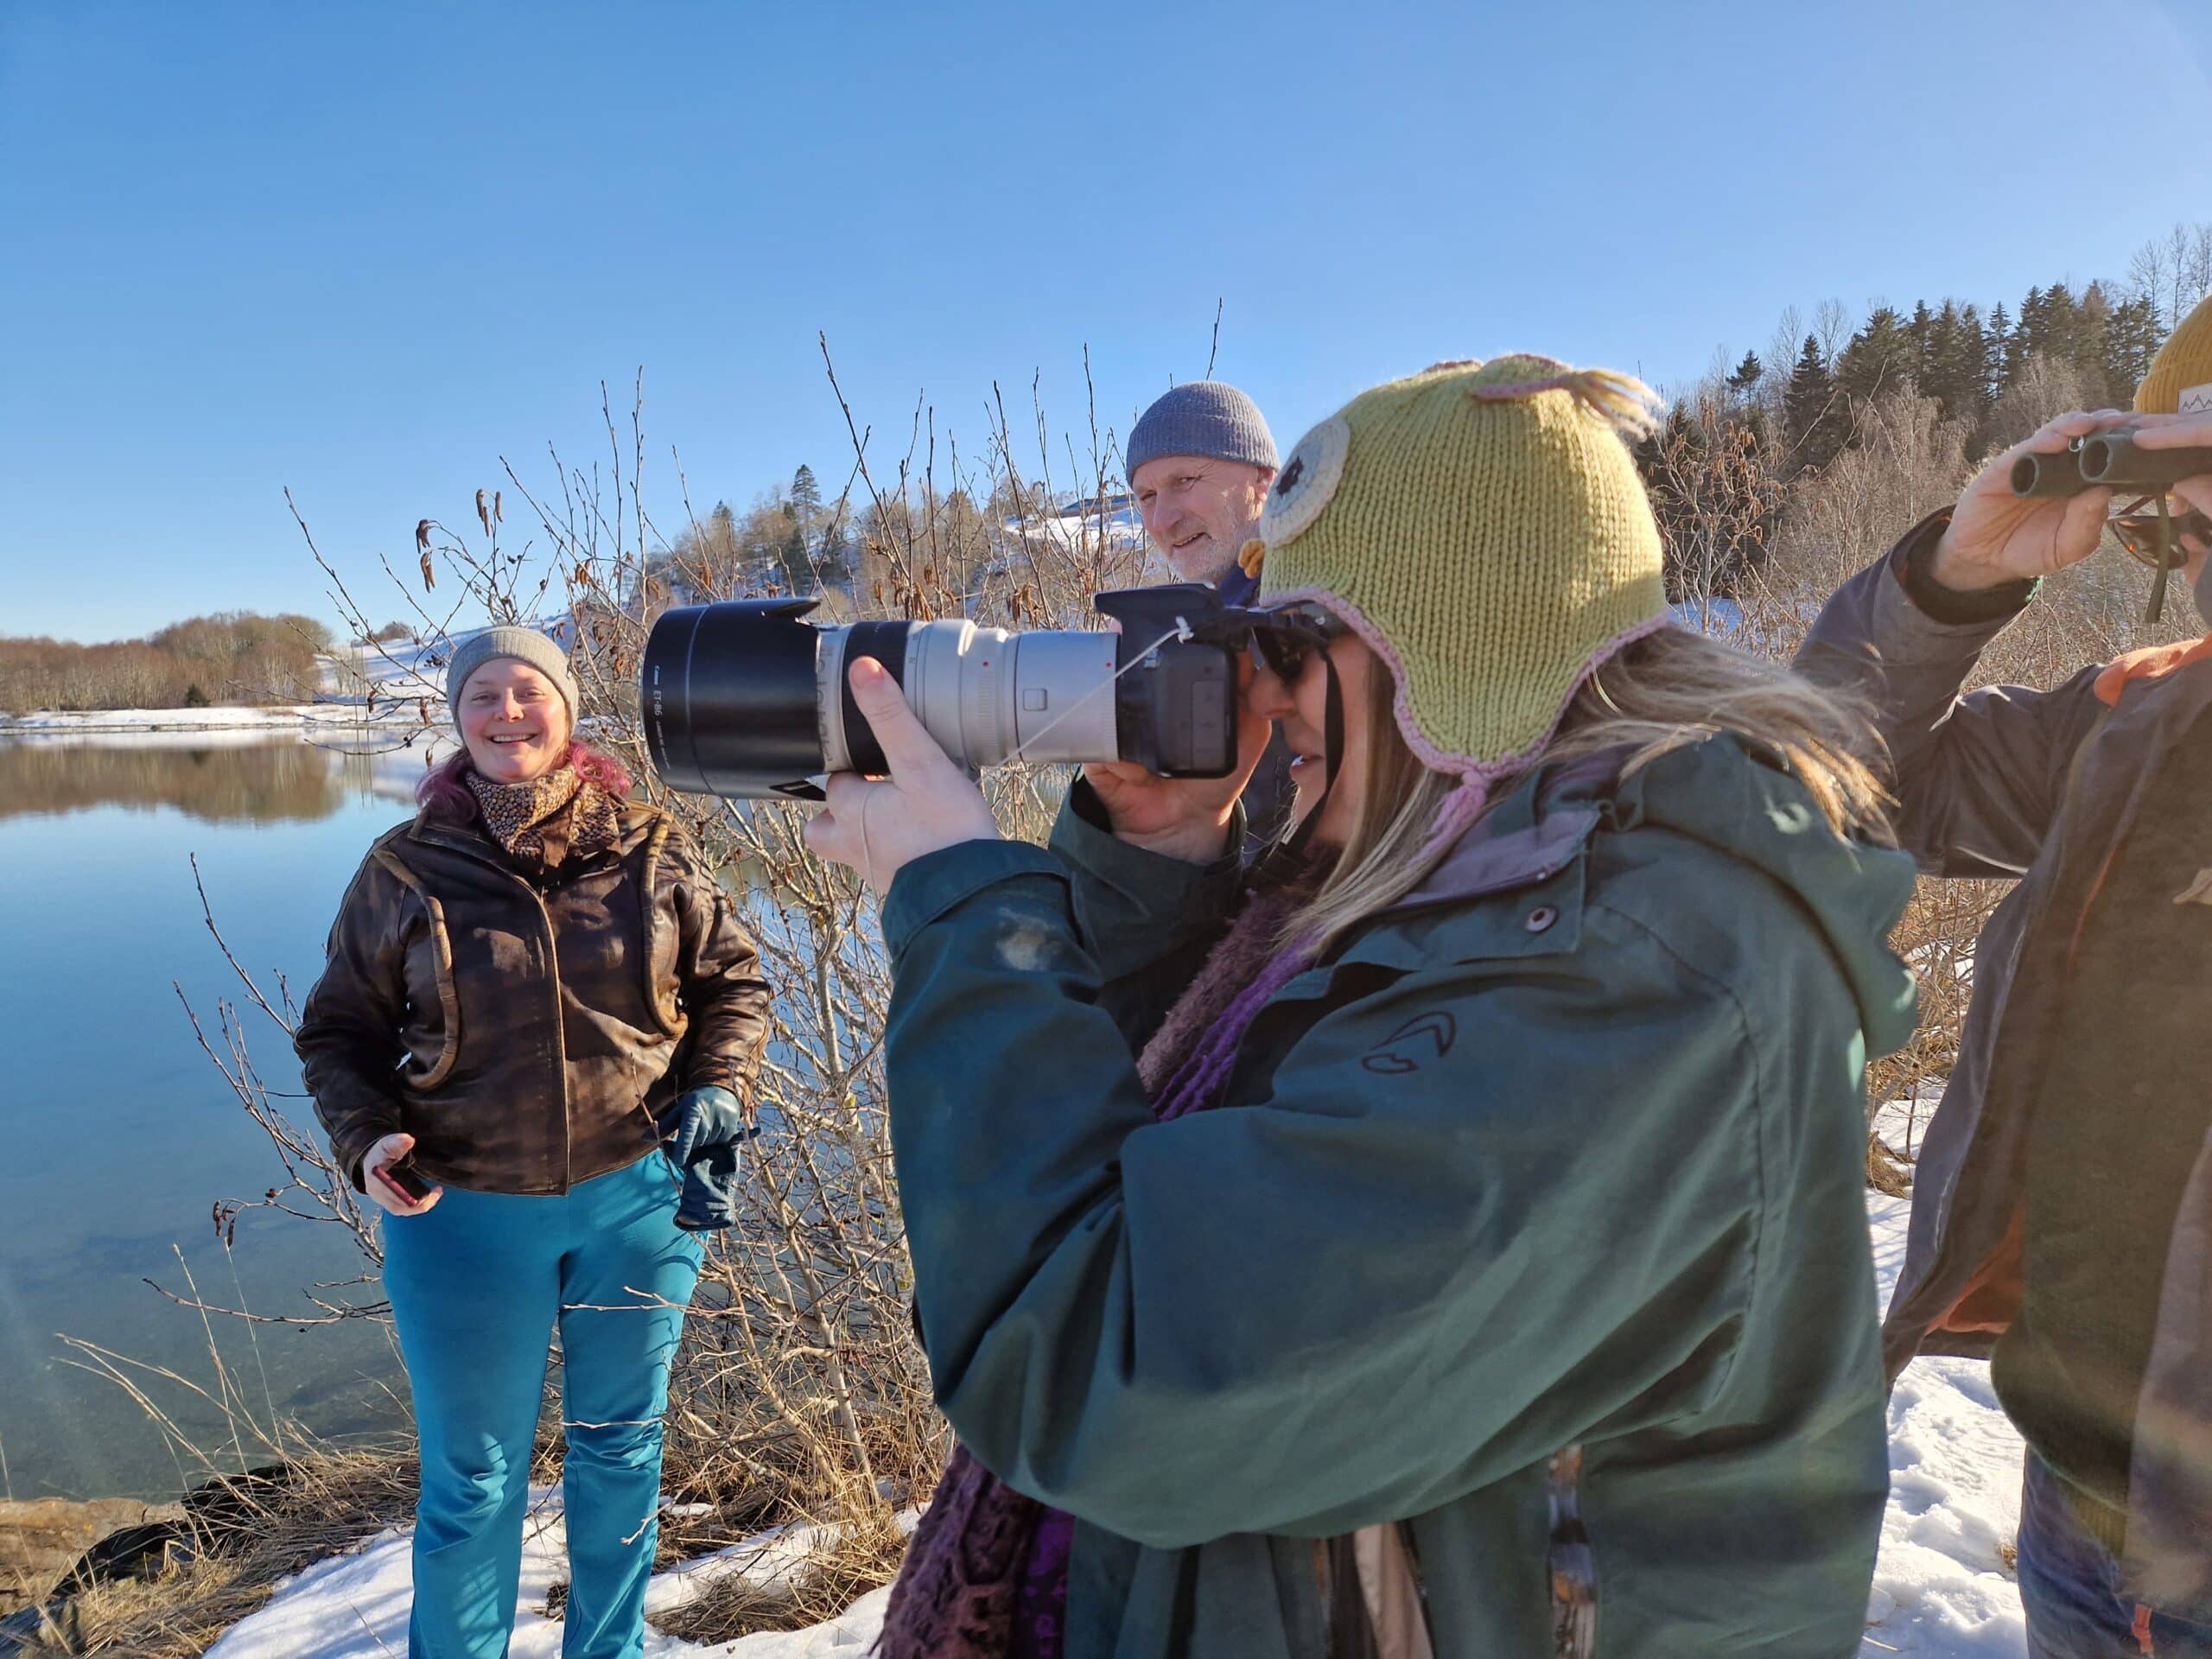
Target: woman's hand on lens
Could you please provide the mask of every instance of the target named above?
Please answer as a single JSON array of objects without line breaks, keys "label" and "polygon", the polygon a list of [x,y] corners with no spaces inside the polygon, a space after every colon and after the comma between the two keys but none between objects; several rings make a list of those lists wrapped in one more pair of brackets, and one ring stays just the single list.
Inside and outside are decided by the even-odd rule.
[{"label": "woman's hand on lens", "polygon": [[442,1195],[443,1186],[435,1185],[420,1204],[412,1204],[378,1178],[376,1172],[397,1163],[411,1152],[416,1143],[415,1137],[404,1132],[381,1136],[363,1157],[363,1188],[372,1201],[386,1212],[397,1217],[419,1216],[435,1205]]},{"label": "woman's hand on lens", "polygon": [[2019,497],[2012,490],[2011,475],[2014,463],[2027,454],[2061,454],[2077,437],[2134,422],[2117,410],[2061,415],[1989,462],[1962,493],[1928,571],[1940,586],[1958,592],[1977,591],[2050,575],[2088,556],[2100,543],[2112,494],[2110,489],[2089,488],[2070,497]]},{"label": "woman's hand on lens", "polygon": [[1266,748],[1272,722],[1255,709],[1250,694],[1254,671],[1249,662],[1239,657],[1238,764],[1230,775],[1218,779],[1164,779],[1128,763],[1096,763],[1084,768],[1116,836],[1133,846],[1194,863],[1210,863],[1224,855],[1235,808]]},{"label": "woman's hand on lens", "polygon": [[899,871],[911,861],[968,841],[1001,838],[996,823],[975,780],[950,760],[914,715],[896,680],[873,658],[854,662],[848,675],[856,705],[866,718],[890,767],[889,779],[869,779],[850,772],[832,775],[827,785],[828,807],[809,821],[804,832],[808,846],[823,858],[853,869],[880,894],[887,893]]}]

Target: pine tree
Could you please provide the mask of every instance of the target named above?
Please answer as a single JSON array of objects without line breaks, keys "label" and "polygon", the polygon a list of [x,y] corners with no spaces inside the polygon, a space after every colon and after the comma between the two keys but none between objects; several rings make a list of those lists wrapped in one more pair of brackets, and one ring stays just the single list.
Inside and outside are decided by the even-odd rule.
[{"label": "pine tree", "polygon": [[1725,384],[1740,400],[1748,397],[1755,391],[1764,375],[1764,367],[1756,353],[1749,350]]},{"label": "pine tree", "polygon": [[777,551],[776,556],[782,584],[792,594],[804,594],[812,591],[817,584],[810,559],[807,538],[804,529],[795,518]]},{"label": "pine tree", "polygon": [[1840,448],[1843,422],[1835,385],[1816,335],[1808,334],[1783,394],[1785,437],[1794,465],[1801,468],[1824,467]]},{"label": "pine tree", "polygon": [[1892,307],[1878,307],[1838,356],[1834,377],[1840,390],[1853,406],[1869,402],[1880,392],[1914,382],[1914,346],[1903,321]]},{"label": "pine tree", "polygon": [[1976,421],[1981,413],[1980,357],[1981,335],[1978,319],[1973,319],[1971,307],[1963,317],[1955,302],[1947,299],[1924,330],[1926,343],[1923,364],[1918,380],[1922,391],[1936,398],[1942,418]]},{"label": "pine tree", "polygon": [[2107,330],[2107,372],[2117,397],[2124,404],[2129,402],[2166,335],[2154,300],[2145,295],[2126,301],[2115,307]]},{"label": "pine tree", "polygon": [[2108,333],[2112,310],[2111,301],[2101,284],[2094,282],[2085,290],[2076,315],[2070,355],[2094,383],[2102,385],[2107,404],[2118,404],[2132,390],[2132,385],[2123,391],[2116,385],[2111,369]]},{"label": "pine tree", "polygon": [[2008,389],[2016,382],[2031,358],[2046,348],[2046,307],[2042,289],[2031,288],[2024,298],[2015,324],[2005,338],[2002,376],[2004,388]]},{"label": "pine tree", "polygon": [[1926,302],[1923,300],[1916,302],[1911,320],[1906,326],[1905,332],[1911,346],[1910,372],[1916,384],[1926,389],[1933,378],[1936,321]]},{"label": "pine tree", "polygon": [[808,465],[801,462],[793,477],[790,492],[790,501],[798,523],[810,529],[822,510],[821,495],[816,478]]},{"label": "pine tree", "polygon": [[2081,349],[2082,321],[2079,305],[2065,283],[2058,283],[2045,291],[2043,327],[2044,349],[2065,361],[2079,364],[2082,360]]},{"label": "pine tree", "polygon": [[1992,310],[1984,334],[1983,355],[1985,368],[1983,404],[1986,410],[1993,406],[2009,384],[2011,377],[2011,356],[2013,324],[2005,307],[2001,301]]},{"label": "pine tree", "polygon": [[1959,386],[1965,403],[1956,412],[1960,417],[1977,423],[1986,416],[1990,402],[1990,360],[1987,334],[1977,307],[1969,302],[1959,314]]}]

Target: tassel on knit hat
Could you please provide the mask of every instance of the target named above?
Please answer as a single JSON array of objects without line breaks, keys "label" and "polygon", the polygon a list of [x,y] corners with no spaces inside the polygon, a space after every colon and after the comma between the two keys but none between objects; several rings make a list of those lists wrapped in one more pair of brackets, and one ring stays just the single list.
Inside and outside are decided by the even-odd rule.
[{"label": "tassel on knit hat", "polygon": [[1656,397],[1639,381],[1604,370],[1575,370],[1548,358],[1520,353],[1488,362],[1450,362],[1368,391],[1305,435],[1285,459],[1241,563],[1260,579],[1259,606],[1312,601],[1341,618],[1389,664],[1396,680],[1395,717],[1410,747],[1425,764],[1466,780],[1443,810],[1434,836],[1454,836],[1481,811],[1490,785],[1524,766],[1549,738],[1578,688],[1614,652],[1668,623],[1660,535],[1625,440],[1649,429]]}]

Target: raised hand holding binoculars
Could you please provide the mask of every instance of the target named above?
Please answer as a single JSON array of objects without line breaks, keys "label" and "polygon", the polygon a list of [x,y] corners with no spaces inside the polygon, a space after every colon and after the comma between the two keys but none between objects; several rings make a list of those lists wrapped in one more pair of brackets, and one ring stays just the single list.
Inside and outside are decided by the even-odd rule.
[{"label": "raised hand holding binoculars", "polygon": [[[2047,576],[2090,556],[2108,527],[2129,553],[2154,569],[2146,620],[2160,619],[2168,575],[2202,556],[2212,541],[2212,416],[2137,415],[2106,410],[2061,416],[1991,462],[1966,490],[1936,554],[1930,574],[1945,587],[1967,592]],[[2129,505],[2115,516],[2111,505],[2124,498]]]}]

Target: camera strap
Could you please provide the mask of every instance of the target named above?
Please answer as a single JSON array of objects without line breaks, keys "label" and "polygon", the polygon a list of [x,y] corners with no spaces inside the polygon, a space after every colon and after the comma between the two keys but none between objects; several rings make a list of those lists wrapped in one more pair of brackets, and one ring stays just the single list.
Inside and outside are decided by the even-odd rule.
[{"label": "camera strap", "polygon": [[1007,759],[1027,760],[1026,747],[1037,742],[1099,696],[1109,694],[1120,678],[1142,664],[1160,646],[1174,640],[1189,641],[1195,637],[1189,623],[1179,617],[1176,627],[1162,634],[1119,667],[1109,677],[1077,699],[1008,753]]}]

